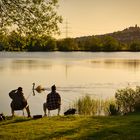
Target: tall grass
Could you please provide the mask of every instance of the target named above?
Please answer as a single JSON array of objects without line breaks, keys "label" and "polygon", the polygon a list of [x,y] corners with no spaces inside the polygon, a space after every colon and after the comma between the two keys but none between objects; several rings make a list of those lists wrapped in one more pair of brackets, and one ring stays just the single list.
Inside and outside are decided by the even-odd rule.
[{"label": "tall grass", "polygon": [[114,99],[102,100],[97,99],[93,99],[88,95],[87,95],[83,97],[74,102],[74,106],[77,110],[79,115],[107,115],[105,116],[112,115],[117,115],[118,111],[117,112],[117,107],[116,103]]},{"label": "tall grass", "polygon": [[115,99],[107,99],[109,100],[104,100],[103,103],[103,107],[104,105],[103,109],[104,113],[106,116],[111,115],[118,115],[120,113],[118,107],[118,106]]},{"label": "tall grass", "polygon": [[80,115],[100,115],[102,114],[107,115],[111,115],[126,114],[130,112],[140,112],[140,86],[136,86],[136,88],[134,89],[130,87],[125,88],[117,90],[115,94],[115,96],[113,100],[111,98],[111,100],[109,99],[105,101],[105,100],[92,99],[89,95],[86,95],[86,96],[79,99],[74,103],[74,105]]},{"label": "tall grass", "polygon": [[93,99],[88,95],[85,96],[77,100],[74,104],[75,107],[80,115],[100,115],[102,114],[107,115],[111,115],[126,114],[130,112],[140,112],[140,87],[138,86],[137,85],[135,89],[129,87],[122,89],[117,90],[115,95],[114,99],[102,100],[97,99]]},{"label": "tall grass", "polygon": [[98,100],[93,99],[88,95],[85,96],[81,98],[76,101],[75,100],[74,107],[77,109],[78,113],[78,114],[83,115],[94,115],[98,113],[96,112],[100,112],[100,107],[101,109],[100,105],[100,101]]}]

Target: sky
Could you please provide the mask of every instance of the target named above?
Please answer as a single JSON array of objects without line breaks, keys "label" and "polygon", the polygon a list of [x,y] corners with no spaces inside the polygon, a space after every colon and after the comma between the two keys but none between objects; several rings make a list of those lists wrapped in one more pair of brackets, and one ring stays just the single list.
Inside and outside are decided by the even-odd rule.
[{"label": "sky", "polygon": [[[120,31],[131,26],[135,26],[136,24],[140,27],[140,7],[139,9],[140,4],[140,0],[59,0],[58,5],[59,3],[58,14],[63,17],[63,24],[59,25],[61,33],[62,34],[58,37],[60,38],[69,37],[79,37],[83,36],[96,35],[114,32],[115,31]],[[66,33],[66,21],[67,23],[67,36]]]}]

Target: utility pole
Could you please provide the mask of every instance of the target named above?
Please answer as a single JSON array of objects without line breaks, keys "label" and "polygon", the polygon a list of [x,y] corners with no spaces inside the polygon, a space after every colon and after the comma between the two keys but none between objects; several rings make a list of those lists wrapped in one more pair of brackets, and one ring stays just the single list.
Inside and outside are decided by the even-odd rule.
[{"label": "utility pole", "polygon": [[66,19],[65,25],[64,29],[65,27],[65,38],[68,38],[69,28],[68,24],[69,24]]}]

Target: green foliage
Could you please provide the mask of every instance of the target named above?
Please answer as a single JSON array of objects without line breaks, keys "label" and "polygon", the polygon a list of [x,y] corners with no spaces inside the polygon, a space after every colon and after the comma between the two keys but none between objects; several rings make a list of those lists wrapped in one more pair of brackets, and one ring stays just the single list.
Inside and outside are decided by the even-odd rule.
[{"label": "green foliage", "polygon": [[76,40],[78,44],[79,50],[90,51],[119,51],[124,50],[124,46],[117,40],[114,38],[110,36],[89,36],[91,37],[80,38],[74,39]]},{"label": "green foliage", "polygon": [[27,43],[27,50],[30,51],[51,51],[56,49],[56,40],[54,38],[47,36],[43,36],[39,37],[29,36],[26,41]]},{"label": "green foliage", "polygon": [[47,35],[41,35],[39,34],[35,36],[35,34],[30,34],[26,36],[22,35],[21,33],[17,31],[13,31],[9,33],[5,33],[1,31],[0,34],[1,39],[0,42],[0,51],[4,50],[9,51],[57,51],[91,51],[95,52],[100,51],[139,51],[140,49],[139,45],[140,45],[138,42],[132,43],[131,45],[123,43],[123,44],[116,40],[112,37],[107,36],[102,38],[92,36],[88,38],[78,39],[77,37],[76,39],[72,38],[67,38],[59,40],[57,40]]},{"label": "green foliage", "polygon": [[137,86],[136,89],[133,89],[129,87],[123,89],[117,90],[117,92],[115,94],[116,101],[118,106],[119,106],[120,111],[124,114],[131,112],[140,110],[140,87]]},{"label": "green foliage", "polygon": [[107,115],[111,115],[109,116],[115,115],[126,114],[130,112],[136,112],[140,111],[140,88],[138,85],[135,90],[129,87],[122,89],[117,90],[115,94],[115,100],[109,100],[109,99],[105,101],[106,100],[95,100],[93,99],[89,96],[88,95],[79,99],[75,102],[74,107],[79,111],[77,112],[81,115],[103,115],[101,114]]},{"label": "green foliage", "polygon": [[138,41],[136,41],[130,44],[130,51],[140,51],[140,42]]},{"label": "green foliage", "polygon": [[70,38],[66,38],[66,39],[59,40],[57,43],[57,47],[59,51],[73,51],[76,50],[74,51],[78,50],[78,45],[76,41],[74,39]]},{"label": "green foliage", "polygon": [[102,48],[104,51],[116,51],[120,50],[119,43],[116,39],[110,36],[105,36],[102,40],[103,43]]},{"label": "green foliage", "polygon": [[57,48],[56,39],[53,38],[49,36],[43,35],[45,36],[33,36],[29,35],[25,37],[23,36],[21,36],[21,34],[15,31],[12,31],[11,33],[7,35],[7,36],[1,33],[0,36],[1,37],[0,44],[0,50],[3,51],[1,50],[10,51],[52,51],[57,50]]},{"label": "green foliage", "polygon": [[79,99],[75,102],[75,105],[74,105],[78,112],[78,114],[83,115],[95,115],[96,112],[97,114],[98,105],[98,101],[91,98],[90,96],[86,95],[86,96]]},{"label": "green foliage", "polygon": [[115,105],[116,104],[111,104],[110,103],[109,108],[110,115],[117,115],[118,113],[118,111]]},{"label": "green foliage", "polygon": [[4,50],[5,44],[6,46],[6,42],[5,39],[6,41],[6,37],[1,31],[0,33],[0,51]]},{"label": "green foliage", "polygon": [[3,31],[7,29],[7,31],[10,31],[9,28],[12,28],[20,33],[26,35],[30,35],[39,36],[44,34],[47,35],[51,35],[57,33],[59,33],[58,24],[62,22],[62,17],[57,15],[57,14],[56,10],[58,6],[57,5],[58,1],[56,0],[1,0],[0,5],[0,29]]},{"label": "green foliage", "polygon": [[104,101],[103,105],[104,103],[104,114],[107,115],[111,116],[115,115],[119,115],[120,113],[120,109],[119,111],[118,105],[117,105],[115,100],[111,100],[107,99],[109,100]]},{"label": "green foliage", "polygon": [[12,32],[11,32],[7,39],[8,39],[8,47],[6,49],[9,51],[24,51],[26,49],[25,38],[18,33],[14,31]]},{"label": "green foliage", "polygon": [[87,37],[83,38],[85,37],[81,38],[76,38],[75,41],[77,42],[79,50],[86,51],[100,51],[101,50],[100,46],[101,48],[101,42],[100,38],[94,37],[96,36],[92,36],[90,37],[89,37],[85,38]]}]

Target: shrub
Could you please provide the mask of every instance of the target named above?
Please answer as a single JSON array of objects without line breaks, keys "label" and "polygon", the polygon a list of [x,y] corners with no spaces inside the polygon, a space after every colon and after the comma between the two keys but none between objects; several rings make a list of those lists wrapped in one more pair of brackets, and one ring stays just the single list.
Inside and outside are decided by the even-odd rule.
[{"label": "shrub", "polygon": [[120,111],[124,114],[131,112],[133,112],[139,110],[140,110],[140,87],[137,86],[136,89],[133,89],[129,87],[123,89],[117,90],[117,92],[115,94],[116,102],[119,107]]}]

